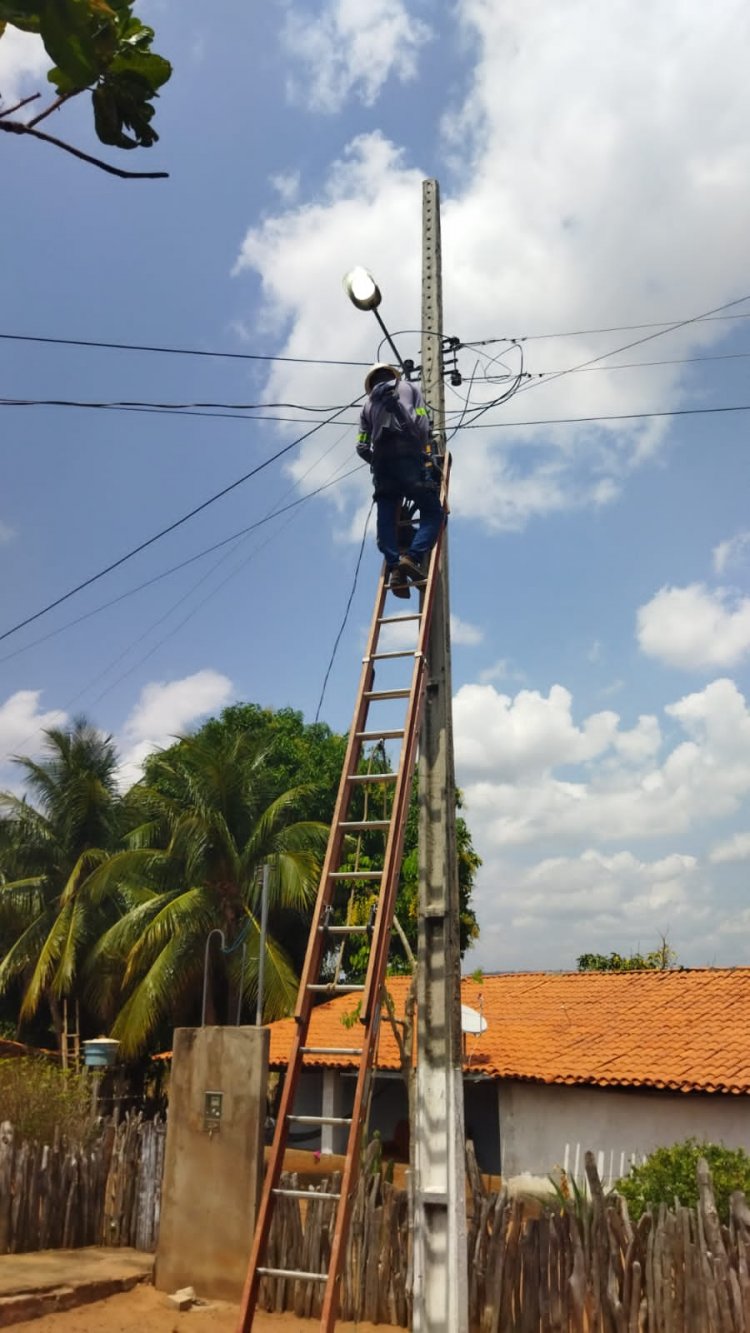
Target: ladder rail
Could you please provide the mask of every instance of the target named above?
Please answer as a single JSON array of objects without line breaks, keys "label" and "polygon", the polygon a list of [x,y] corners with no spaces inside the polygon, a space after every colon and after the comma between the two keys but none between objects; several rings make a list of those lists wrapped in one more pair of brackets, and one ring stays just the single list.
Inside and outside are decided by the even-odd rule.
[{"label": "ladder rail", "polygon": [[321,875],[319,892],[313,914],[294,1015],[296,1028],[282,1089],[273,1141],[265,1175],[242,1300],[239,1333],[249,1333],[258,1296],[261,1278],[258,1271],[265,1253],[272,1223],[274,1191],[278,1186],[283,1167],[284,1149],[287,1137],[288,1115],[292,1112],[302,1060],[302,1051],[313,1003],[313,993],[308,988],[309,979],[318,975],[323,955],[325,933],[321,928],[325,913],[330,904],[335,883],[329,876],[338,864],[345,835],[340,825],[345,822],[354,789],[348,778],[358,762],[363,747],[357,733],[364,731],[369,707],[367,692],[371,689],[375,671],[371,658],[377,644],[387,592],[386,580],[382,575],[375,603],[351,726]]},{"label": "ladder rail", "polygon": [[[336,1324],[344,1254],[359,1168],[359,1151],[368,1111],[369,1089],[376,1059],[382,1009],[382,998],[419,737],[419,728],[427,696],[428,666],[426,655],[445,523],[430,556],[427,575],[419,590],[420,613],[412,618],[420,623],[409,688],[377,692],[374,688],[376,653],[381,627],[395,619],[382,614],[389,589],[385,573],[381,574],[358,689],[303,967],[294,1015],[295,1028],[280,1100],[276,1126],[263,1186],[242,1300],[238,1333],[250,1332],[263,1276],[277,1273],[264,1264],[297,1088],[309,1042],[310,1020],[321,985],[317,984],[326,949],[326,924],[337,886],[346,878],[340,867],[348,825],[361,828],[372,822],[347,819],[354,792],[363,786],[353,780],[368,736],[367,721],[370,705],[379,698],[407,699],[398,771],[389,778],[395,782],[389,820],[374,821],[387,830],[381,882],[373,926],[361,1008],[361,1048],[350,1053],[360,1058],[342,1179],[327,1273],[318,1276],[325,1284],[320,1326],[321,1333],[333,1333]],[[449,462],[443,471],[441,499],[447,501]]]}]

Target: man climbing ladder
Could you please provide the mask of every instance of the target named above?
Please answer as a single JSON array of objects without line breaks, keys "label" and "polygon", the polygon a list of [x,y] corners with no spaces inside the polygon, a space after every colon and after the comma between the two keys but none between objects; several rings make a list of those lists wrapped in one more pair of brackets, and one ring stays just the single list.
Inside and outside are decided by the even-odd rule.
[{"label": "man climbing ladder", "polygon": [[[409,582],[422,582],[425,576],[422,562],[437,540],[443,518],[439,489],[439,474],[430,448],[431,424],[419,387],[401,378],[401,372],[390,364],[377,363],[370,368],[365,379],[366,400],[361,411],[357,453],[371,465],[377,514],[377,545],[384,557],[391,591],[398,597],[409,598]],[[399,551],[399,519],[403,499],[419,510],[420,525],[412,534],[407,551]]]}]

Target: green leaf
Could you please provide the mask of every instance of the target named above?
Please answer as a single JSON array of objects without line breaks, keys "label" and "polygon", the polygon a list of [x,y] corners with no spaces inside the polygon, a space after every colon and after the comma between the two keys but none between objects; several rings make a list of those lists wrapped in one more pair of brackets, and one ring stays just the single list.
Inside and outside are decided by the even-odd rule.
[{"label": "green leaf", "polygon": [[48,0],[41,12],[41,35],[46,49],[67,81],[77,89],[82,89],[93,83],[100,76],[102,65],[92,31],[92,12],[87,0]]},{"label": "green leaf", "polygon": [[0,23],[4,25],[8,23],[24,31],[39,32],[40,28],[39,7],[39,0],[0,0]]}]

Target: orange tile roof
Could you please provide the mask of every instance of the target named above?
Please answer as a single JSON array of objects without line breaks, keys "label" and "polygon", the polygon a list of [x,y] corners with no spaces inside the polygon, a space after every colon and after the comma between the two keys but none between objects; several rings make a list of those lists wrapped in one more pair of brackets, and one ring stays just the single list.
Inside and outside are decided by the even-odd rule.
[{"label": "orange tile roof", "polygon": [[[750,968],[610,973],[526,973],[485,975],[481,981],[465,978],[462,983],[462,1002],[482,1012],[489,1026],[481,1036],[467,1036],[465,1069],[468,1073],[549,1083],[652,1087],[687,1092],[750,1093]],[[356,1000],[344,995],[317,1007],[312,1017],[309,1045],[357,1048],[359,1040],[358,1023],[348,1028],[343,1020],[356,1010]],[[272,1067],[285,1067],[295,1027],[293,1018],[270,1024],[270,1059]],[[399,1069],[398,1050],[386,1016],[382,1017],[377,1067],[386,1070]],[[397,1013],[402,1014],[408,983],[404,977],[392,977],[387,982]],[[342,1068],[355,1066],[355,1057],[308,1057],[307,1063]]]}]

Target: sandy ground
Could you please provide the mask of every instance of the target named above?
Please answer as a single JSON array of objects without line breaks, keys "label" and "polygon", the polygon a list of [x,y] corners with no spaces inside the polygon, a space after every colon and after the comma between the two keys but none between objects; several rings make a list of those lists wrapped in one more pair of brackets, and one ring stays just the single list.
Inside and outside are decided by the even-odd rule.
[{"label": "sandy ground", "polygon": [[[164,1293],[157,1292],[150,1285],[142,1284],[130,1291],[113,1296],[103,1301],[13,1325],[14,1333],[235,1333],[238,1315],[237,1307],[219,1302],[207,1303],[181,1315],[166,1306]],[[319,1321],[302,1320],[292,1314],[270,1315],[258,1312],[254,1321],[253,1333],[317,1333]],[[378,1329],[367,1323],[337,1325],[341,1333],[383,1333],[383,1325]]]}]

